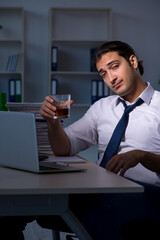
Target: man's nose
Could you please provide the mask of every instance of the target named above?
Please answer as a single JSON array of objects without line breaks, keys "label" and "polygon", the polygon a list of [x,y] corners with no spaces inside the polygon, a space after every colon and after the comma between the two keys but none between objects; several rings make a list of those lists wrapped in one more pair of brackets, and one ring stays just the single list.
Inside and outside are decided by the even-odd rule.
[{"label": "man's nose", "polygon": [[112,83],[114,83],[116,79],[116,77],[114,73],[110,72],[108,72],[108,80]]}]

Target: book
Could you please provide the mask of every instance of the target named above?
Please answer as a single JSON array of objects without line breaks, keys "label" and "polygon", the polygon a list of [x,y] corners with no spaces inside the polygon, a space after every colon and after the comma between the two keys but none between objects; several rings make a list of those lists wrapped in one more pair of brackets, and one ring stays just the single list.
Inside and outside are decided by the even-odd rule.
[{"label": "book", "polygon": [[22,55],[23,54],[19,53],[17,58],[15,71],[21,71],[22,67]]},{"label": "book", "polygon": [[52,46],[51,51],[51,71],[57,71],[58,67],[58,47],[54,46]]},{"label": "book", "polygon": [[10,67],[12,57],[10,56],[9,55],[6,67],[6,71],[8,72]]},{"label": "book", "polygon": [[9,56],[7,63],[6,70],[8,72],[14,72],[18,70],[20,63],[20,61],[22,54],[16,54]]}]

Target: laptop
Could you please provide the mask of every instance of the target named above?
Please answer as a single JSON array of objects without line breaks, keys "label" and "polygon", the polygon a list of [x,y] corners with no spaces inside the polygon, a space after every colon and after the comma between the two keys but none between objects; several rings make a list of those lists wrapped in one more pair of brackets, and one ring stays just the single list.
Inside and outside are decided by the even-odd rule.
[{"label": "laptop", "polygon": [[64,172],[81,171],[86,170],[83,168],[69,166],[68,164],[59,164],[50,162],[40,161],[38,153],[37,137],[36,132],[36,124],[35,117],[34,113],[20,112],[10,112],[0,111],[0,134],[1,138],[0,149],[0,165],[3,166],[23,170],[38,173],[53,173]]}]

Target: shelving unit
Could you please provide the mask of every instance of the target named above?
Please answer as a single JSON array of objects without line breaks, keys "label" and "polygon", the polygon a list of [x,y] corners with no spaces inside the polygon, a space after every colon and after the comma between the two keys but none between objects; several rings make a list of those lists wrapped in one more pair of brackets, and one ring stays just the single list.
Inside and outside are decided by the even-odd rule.
[{"label": "shelving unit", "polygon": [[[49,51],[49,94],[51,94],[51,80],[55,78],[58,80],[58,93],[71,93],[72,98],[77,106],[81,105],[90,107],[91,101],[91,80],[97,79],[99,78],[97,72],[91,72],[90,51],[93,48],[97,48],[103,43],[108,40],[111,40],[112,36],[112,10],[107,8],[108,9],[78,8],[51,8],[50,11]],[[51,71],[51,61],[52,57],[51,48],[55,45],[58,49],[58,66],[57,71]]]},{"label": "shelving unit", "polygon": [[[0,78],[0,92],[6,92],[8,96],[9,94],[9,87],[8,83],[9,79],[21,79],[22,83],[22,87],[21,91],[22,95],[22,102],[24,99],[24,9],[20,7],[0,7],[0,24],[3,28],[0,28]],[[7,69],[7,65],[9,58],[9,56],[15,55],[16,54],[21,54],[20,62],[18,64],[17,70],[10,73]]]}]

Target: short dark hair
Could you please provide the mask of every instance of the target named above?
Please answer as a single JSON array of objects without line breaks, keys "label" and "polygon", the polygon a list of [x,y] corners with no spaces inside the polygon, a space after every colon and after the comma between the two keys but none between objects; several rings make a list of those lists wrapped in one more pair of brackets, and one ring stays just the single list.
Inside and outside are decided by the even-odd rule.
[{"label": "short dark hair", "polygon": [[[116,52],[121,56],[125,58],[127,62],[131,65],[130,61],[129,60],[130,56],[133,55],[137,57],[134,50],[131,46],[124,42],[118,41],[108,41],[101,45],[99,49],[97,51],[93,59],[93,66],[96,66],[96,64],[101,58],[105,53],[112,52]],[[143,75],[144,72],[143,61],[138,61],[138,68],[141,75]]]}]

